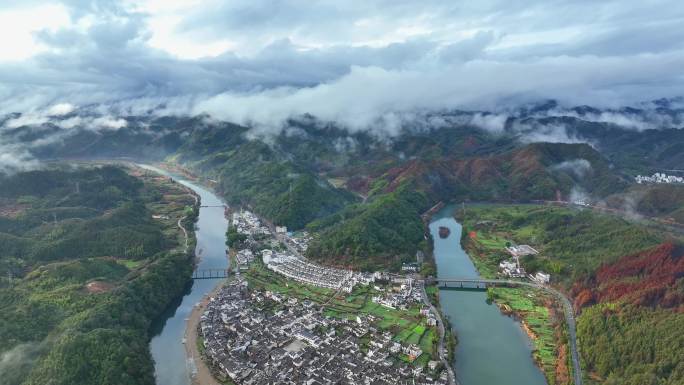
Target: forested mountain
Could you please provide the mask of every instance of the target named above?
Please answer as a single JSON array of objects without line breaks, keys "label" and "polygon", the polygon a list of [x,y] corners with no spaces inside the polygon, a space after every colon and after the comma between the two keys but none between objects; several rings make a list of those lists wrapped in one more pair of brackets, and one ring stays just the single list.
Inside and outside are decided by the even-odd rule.
[{"label": "forested mountain", "polygon": [[[21,143],[42,143],[29,146],[28,152],[39,158],[66,157],[132,157],[173,162],[214,181],[216,187],[231,204],[248,206],[275,223],[294,229],[311,228],[321,233],[337,219],[365,214],[355,223],[334,223],[349,236],[322,237],[316,242],[318,254],[333,259],[341,253],[359,265],[365,257],[372,266],[383,260],[376,250],[393,250],[383,253],[391,266],[420,247],[411,237],[401,236],[409,242],[396,242],[396,235],[379,235],[378,230],[389,225],[381,213],[390,201],[403,200],[400,205],[418,213],[440,201],[487,201],[574,200],[605,201],[609,206],[622,208],[634,201],[641,202],[633,209],[646,215],[681,216],[675,203],[657,208],[652,204],[663,200],[648,198],[656,192],[625,195],[636,172],[649,172],[681,164],[677,149],[684,139],[677,128],[679,111],[664,102],[657,103],[658,109],[638,109],[600,110],[585,106],[564,109],[552,100],[502,113],[451,111],[432,113],[404,123],[391,132],[347,129],[306,116],[293,118],[278,127],[249,127],[218,121],[203,115],[193,117],[123,116],[117,129],[95,130],[79,126],[66,131],[62,127],[72,116],[57,117],[39,126],[26,126],[0,131],[0,138]],[[401,189],[414,191],[423,197],[420,205],[411,203],[393,192]],[[655,120],[670,123],[670,128],[649,128]],[[412,215],[411,223],[418,224],[419,215]]]},{"label": "forested mountain", "polygon": [[413,160],[391,169],[373,183],[374,192],[392,190],[407,180],[415,181],[417,187],[423,189],[435,200],[511,201],[548,200],[555,199],[557,191],[567,198],[574,189],[580,189],[599,197],[621,190],[627,185],[625,179],[611,170],[607,161],[591,147],[585,144],[535,143],[496,155],[480,157],[450,158],[441,158],[433,161]]},{"label": "forested mountain", "polygon": [[597,383],[612,384],[657,384],[672,385],[684,382],[684,337],[680,331],[684,326],[684,316],[682,312],[684,299],[684,246],[666,243],[641,252],[626,255],[615,262],[601,267],[588,279],[574,288],[575,305],[580,313],[578,331],[581,338],[583,357],[589,369],[599,377]]},{"label": "forested mountain", "polygon": [[[191,256],[185,253],[176,220],[186,215],[185,226],[193,224],[196,211],[191,206],[195,200],[185,189],[164,179],[132,176],[122,168],[109,166],[79,168],[57,165],[52,169],[0,176],[0,309],[0,353],[3,357],[0,383],[4,385],[35,384],[89,385],[94,384],[154,384],[153,365],[148,346],[150,324],[183,290],[192,270]],[[152,220],[152,206],[164,208],[168,221]]]},{"label": "forested mountain", "polygon": [[319,234],[307,252],[308,257],[322,262],[354,267],[372,271],[386,267],[396,268],[400,262],[407,262],[415,260],[415,253],[420,249],[425,249],[427,245],[423,237],[424,229],[420,214],[429,208],[425,194],[408,183],[394,191],[379,195],[365,204],[357,204],[349,206],[335,214],[311,223],[307,228]]},{"label": "forested mountain", "polygon": [[[217,187],[229,202],[250,206],[263,215],[278,224],[282,224],[294,229],[300,229],[314,219],[334,213],[357,198],[351,192],[336,188],[309,168],[289,159],[261,141],[247,141],[233,148],[229,147],[202,158],[196,153],[187,156],[184,151],[179,158],[179,162],[188,162],[191,167],[206,176],[217,180]],[[191,156],[200,158],[196,163],[189,160]]]}]

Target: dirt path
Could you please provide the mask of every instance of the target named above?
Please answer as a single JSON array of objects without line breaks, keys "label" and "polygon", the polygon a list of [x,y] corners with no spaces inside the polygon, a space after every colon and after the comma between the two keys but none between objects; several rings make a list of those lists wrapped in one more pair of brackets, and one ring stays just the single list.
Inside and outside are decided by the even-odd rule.
[{"label": "dirt path", "polygon": [[203,298],[199,305],[194,307],[186,324],[185,337],[185,348],[187,360],[190,371],[191,384],[196,385],[224,385],[215,379],[206,363],[202,359],[199,351],[197,347],[198,336],[197,335],[197,328],[199,324],[201,315],[203,314],[209,301],[209,298],[213,296],[222,288],[223,284],[219,284],[211,293]]},{"label": "dirt path", "polygon": [[188,233],[184,226],[182,225],[182,221],[186,219],[186,215],[185,217],[180,218],[177,223],[178,226],[182,231],[184,235],[185,243],[184,249],[184,253],[188,254],[189,242],[189,238]]}]

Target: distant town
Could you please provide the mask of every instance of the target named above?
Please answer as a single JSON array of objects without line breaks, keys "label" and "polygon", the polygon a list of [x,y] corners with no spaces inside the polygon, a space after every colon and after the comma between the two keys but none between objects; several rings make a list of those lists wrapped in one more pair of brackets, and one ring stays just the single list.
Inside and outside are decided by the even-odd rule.
[{"label": "distant town", "polygon": [[635,178],[636,183],[641,184],[684,184],[684,177],[675,176],[673,175],[669,175],[662,173],[655,173],[651,176],[647,176],[637,175]]}]

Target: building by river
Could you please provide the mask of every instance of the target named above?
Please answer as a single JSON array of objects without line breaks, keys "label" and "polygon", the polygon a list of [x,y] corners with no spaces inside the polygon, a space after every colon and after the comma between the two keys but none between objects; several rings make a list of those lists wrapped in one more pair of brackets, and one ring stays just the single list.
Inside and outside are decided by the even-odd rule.
[{"label": "building by river", "polygon": [[418,384],[447,385],[447,375],[437,361],[431,361],[425,366],[414,366],[409,363],[423,353],[418,346],[409,344],[403,345],[392,340],[392,333],[383,332],[371,326],[371,315],[360,315],[354,320],[324,316],[320,307],[313,302],[249,289],[246,281],[237,278],[225,286],[211,301],[201,318],[200,331],[207,356],[220,375],[229,377],[238,384],[341,384],[414,385]]}]

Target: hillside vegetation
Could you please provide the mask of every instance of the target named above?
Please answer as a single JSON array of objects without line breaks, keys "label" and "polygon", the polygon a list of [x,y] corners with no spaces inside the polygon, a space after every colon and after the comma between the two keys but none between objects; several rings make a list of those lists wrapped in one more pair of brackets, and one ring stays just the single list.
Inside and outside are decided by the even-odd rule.
[{"label": "hillside vegetation", "polygon": [[[214,153],[195,162],[189,161],[191,168],[219,182],[217,188],[230,203],[252,207],[255,211],[279,225],[285,225],[292,229],[300,229],[313,220],[334,213],[355,200],[355,196],[348,192],[334,187],[311,171],[280,155],[265,143],[258,141],[247,141],[234,148]],[[180,160],[196,156],[199,151],[193,148],[193,153],[180,158]]]},{"label": "hillside vegetation", "polygon": [[[507,135],[494,136],[472,128],[452,128],[402,134],[392,142],[384,142],[367,134],[350,134],[342,130],[294,122],[292,126],[267,143],[249,138],[247,128],[234,125],[207,126],[195,129],[173,160],[216,182],[216,187],[230,203],[247,206],[274,223],[296,230],[306,227],[319,234],[309,254],[314,259],[366,269],[384,267],[396,268],[401,260],[409,260],[422,245],[423,235],[420,213],[440,201],[522,201],[554,199],[559,191],[565,198],[577,191],[603,196],[622,190],[627,183],[596,150],[586,144],[542,143],[520,145]],[[351,191],[369,198],[362,203]],[[333,180],[345,189],[335,187],[328,180]]]},{"label": "hillside vegetation", "polygon": [[434,200],[447,200],[498,201],[502,202],[540,200],[555,200],[557,191],[567,198],[575,189],[601,197],[620,190],[626,186],[626,182],[611,170],[610,166],[600,154],[586,144],[536,143],[491,156],[458,158],[442,157],[434,160],[416,159],[389,170],[380,179],[383,184],[375,183],[376,191],[390,191],[406,181],[413,181]]},{"label": "hillside vegetation", "polygon": [[598,214],[588,210],[579,210],[550,206],[531,205],[505,206],[485,206],[468,207],[465,216],[461,218],[464,225],[464,235],[471,235],[464,238],[467,247],[473,251],[472,257],[489,271],[496,271],[499,262],[508,256],[504,250],[506,242],[528,244],[540,251],[540,255],[521,258],[521,262],[528,272],[533,273],[540,270],[552,273],[557,282],[569,287],[576,281],[587,277],[603,264],[613,262],[625,254],[649,248],[661,242],[662,236],[644,227],[613,215]]},{"label": "hillside vegetation", "polygon": [[[1,177],[0,196],[4,200],[1,231],[3,245],[0,249],[0,309],[0,381],[3,385],[36,384],[75,385],[154,384],[153,365],[148,346],[150,324],[183,289],[189,278],[192,266],[175,221],[186,215],[185,226],[191,225],[195,218],[194,199],[182,188],[165,179],[142,175],[142,180],[134,177],[117,167],[106,166],[72,170],[46,170]],[[168,216],[167,220],[152,220],[152,213]]]},{"label": "hillside vegetation", "polygon": [[428,208],[425,195],[412,189],[407,185],[395,191],[378,196],[364,204],[353,205],[329,217],[311,223],[308,229],[318,233],[307,253],[310,258],[324,261],[328,263],[351,266],[366,270],[381,269],[385,267],[397,268],[401,261],[414,260],[417,249],[425,247],[423,235],[424,229],[420,214]]},{"label": "hillside vegetation", "polygon": [[593,374],[595,383],[610,384],[662,384],[667,385],[684,383],[684,337],[680,331],[684,328],[684,247],[666,243],[639,253],[627,255],[615,262],[601,267],[587,281],[577,284],[573,291],[575,298],[575,305],[581,312],[578,324],[578,333],[582,337],[581,341],[584,361]]},{"label": "hillside vegetation", "polygon": [[[635,385],[639,384],[674,385],[684,382],[684,340],[678,331],[684,326],[684,248],[675,238],[656,233],[645,226],[610,215],[552,207],[528,206],[468,207],[464,221],[464,243],[481,271],[493,276],[499,261],[506,257],[502,250],[506,243],[527,243],[540,250],[540,255],[522,258],[521,261],[528,271],[543,270],[552,274],[552,282],[570,293],[578,315],[578,338],[588,384],[614,385],[621,384]],[[661,243],[667,237],[671,242]]]}]

